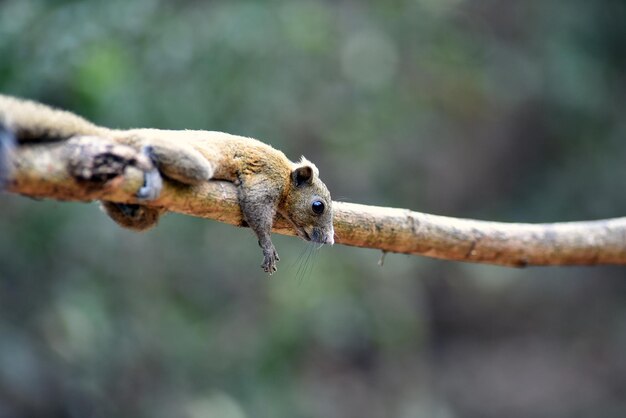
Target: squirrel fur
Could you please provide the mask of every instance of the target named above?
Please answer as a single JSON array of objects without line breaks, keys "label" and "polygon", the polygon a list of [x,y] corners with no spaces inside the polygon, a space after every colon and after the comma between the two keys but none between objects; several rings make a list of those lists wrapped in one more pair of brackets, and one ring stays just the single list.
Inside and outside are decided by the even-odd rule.
[{"label": "squirrel fur", "polygon": [[[270,274],[276,271],[276,264],[279,258],[269,235],[277,212],[291,223],[301,238],[322,244],[334,244],[332,201],[327,188],[320,179],[317,167],[303,157],[298,163],[292,162],[280,151],[255,139],[211,131],[175,131],[151,129],[114,130],[98,126],[70,112],[55,109],[42,104],[0,94],[0,178],[7,173],[7,150],[14,140],[17,145],[38,142],[63,141],[76,136],[91,135],[106,138],[147,153],[162,175],[172,180],[191,185],[215,179],[229,181],[236,185],[240,205],[245,222],[256,234],[264,255],[262,268]],[[140,205],[102,202],[103,208],[112,219],[125,228],[144,230],[156,225],[160,216],[166,210]],[[160,181],[153,182],[146,172],[146,185],[138,193],[138,197],[147,200],[156,198],[160,191]]]}]

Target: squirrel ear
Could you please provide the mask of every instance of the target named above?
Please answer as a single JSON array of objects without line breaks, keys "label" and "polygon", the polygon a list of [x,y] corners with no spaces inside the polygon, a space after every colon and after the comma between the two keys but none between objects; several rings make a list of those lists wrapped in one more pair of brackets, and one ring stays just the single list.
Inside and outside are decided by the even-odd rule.
[{"label": "squirrel ear", "polygon": [[311,184],[315,176],[319,176],[319,172],[316,166],[311,162],[302,156],[292,173],[292,179],[296,187],[300,187],[304,184]]},{"label": "squirrel ear", "polygon": [[292,173],[292,178],[294,183],[296,187],[300,187],[304,184],[311,184],[313,179],[313,168],[308,165],[303,165],[296,167]]}]

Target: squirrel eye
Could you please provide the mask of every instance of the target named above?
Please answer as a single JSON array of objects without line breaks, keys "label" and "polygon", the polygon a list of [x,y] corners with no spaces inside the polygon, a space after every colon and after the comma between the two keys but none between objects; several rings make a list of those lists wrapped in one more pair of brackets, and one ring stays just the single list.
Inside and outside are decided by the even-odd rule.
[{"label": "squirrel eye", "polygon": [[324,203],[318,200],[317,200],[312,203],[312,209],[315,214],[322,214],[324,211],[325,206]]}]

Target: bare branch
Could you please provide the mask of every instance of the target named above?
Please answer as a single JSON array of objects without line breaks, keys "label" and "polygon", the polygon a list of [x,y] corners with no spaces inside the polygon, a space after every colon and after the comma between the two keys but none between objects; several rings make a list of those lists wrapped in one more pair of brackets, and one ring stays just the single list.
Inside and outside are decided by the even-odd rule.
[{"label": "bare branch", "polygon": [[[407,210],[334,202],[336,242],[346,245],[378,249],[388,252],[415,254],[445,259],[495,264],[508,266],[626,264],[626,217],[596,221],[541,224],[502,223],[437,216]],[[21,146],[13,154],[14,169],[9,178],[8,191],[30,196],[79,201],[102,200],[131,203],[138,203],[135,194],[143,183],[143,169],[147,163],[132,149],[101,138],[81,137],[66,142]],[[146,204],[189,215],[212,219],[238,226],[243,223],[235,188],[230,182],[213,181],[197,186],[188,186],[166,181],[160,197]],[[284,219],[277,219],[273,231],[280,234],[296,235]]]}]

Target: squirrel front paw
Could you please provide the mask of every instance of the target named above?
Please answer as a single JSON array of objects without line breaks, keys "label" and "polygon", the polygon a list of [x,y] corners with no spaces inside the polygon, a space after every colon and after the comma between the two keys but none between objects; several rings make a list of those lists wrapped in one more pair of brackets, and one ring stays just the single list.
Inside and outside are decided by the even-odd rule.
[{"label": "squirrel front paw", "polygon": [[264,261],[262,265],[263,270],[271,275],[277,271],[277,263],[280,259],[274,247],[272,247],[263,250],[264,257]]}]

